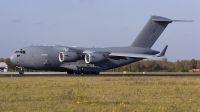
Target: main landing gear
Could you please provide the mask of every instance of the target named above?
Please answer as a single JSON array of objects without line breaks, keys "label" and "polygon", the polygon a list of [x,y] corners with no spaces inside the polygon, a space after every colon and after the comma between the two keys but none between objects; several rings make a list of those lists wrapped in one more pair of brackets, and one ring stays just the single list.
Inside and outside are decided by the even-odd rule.
[{"label": "main landing gear", "polygon": [[68,70],[67,73],[70,74],[99,74],[99,72],[77,72],[70,70]]}]

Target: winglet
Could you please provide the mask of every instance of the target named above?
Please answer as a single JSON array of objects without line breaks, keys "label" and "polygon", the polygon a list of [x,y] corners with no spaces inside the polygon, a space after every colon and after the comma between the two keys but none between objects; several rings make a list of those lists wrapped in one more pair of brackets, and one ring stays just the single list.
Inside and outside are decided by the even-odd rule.
[{"label": "winglet", "polygon": [[161,57],[165,55],[168,45],[165,46],[165,47],[159,55],[158,57]]}]

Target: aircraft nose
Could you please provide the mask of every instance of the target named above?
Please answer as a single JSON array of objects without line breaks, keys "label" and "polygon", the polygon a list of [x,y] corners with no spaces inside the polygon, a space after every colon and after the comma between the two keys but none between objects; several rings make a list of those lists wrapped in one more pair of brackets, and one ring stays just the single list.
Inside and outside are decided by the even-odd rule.
[{"label": "aircraft nose", "polygon": [[16,58],[15,57],[17,56],[13,55],[10,57],[10,60],[14,65],[15,63]]}]

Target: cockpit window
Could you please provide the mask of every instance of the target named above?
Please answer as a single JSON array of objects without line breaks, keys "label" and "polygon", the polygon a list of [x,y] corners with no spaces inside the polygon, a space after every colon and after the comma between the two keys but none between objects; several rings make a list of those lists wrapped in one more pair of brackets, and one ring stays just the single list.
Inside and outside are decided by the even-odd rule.
[{"label": "cockpit window", "polygon": [[26,54],[26,51],[22,50],[18,51],[17,51],[14,53]]}]

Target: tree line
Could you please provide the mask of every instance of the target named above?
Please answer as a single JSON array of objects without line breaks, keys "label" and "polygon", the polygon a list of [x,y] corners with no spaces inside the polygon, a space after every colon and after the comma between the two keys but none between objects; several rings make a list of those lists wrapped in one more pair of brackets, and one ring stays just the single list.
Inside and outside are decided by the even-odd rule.
[{"label": "tree line", "polygon": [[200,60],[194,60],[196,59],[188,60],[178,60],[174,62],[171,62],[166,59],[168,58],[164,58],[161,60],[143,60],[133,63],[117,68],[109,70],[107,71],[120,72],[124,71],[131,72],[188,72],[190,69],[192,72],[196,69],[200,69]]},{"label": "tree line", "polygon": [[[114,72],[120,72],[124,71],[131,72],[188,72],[190,70],[196,69],[200,69],[200,60],[194,60],[196,59],[188,60],[178,60],[174,62],[168,61],[167,58],[163,58],[162,60],[143,60],[133,63],[120,67],[113,69],[107,71]],[[17,71],[14,64],[12,64],[9,58],[3,59],[5,58],[0,58],[0,62],[4,62],[8,65],[8,69],[10,72],[13,71]]]}]

